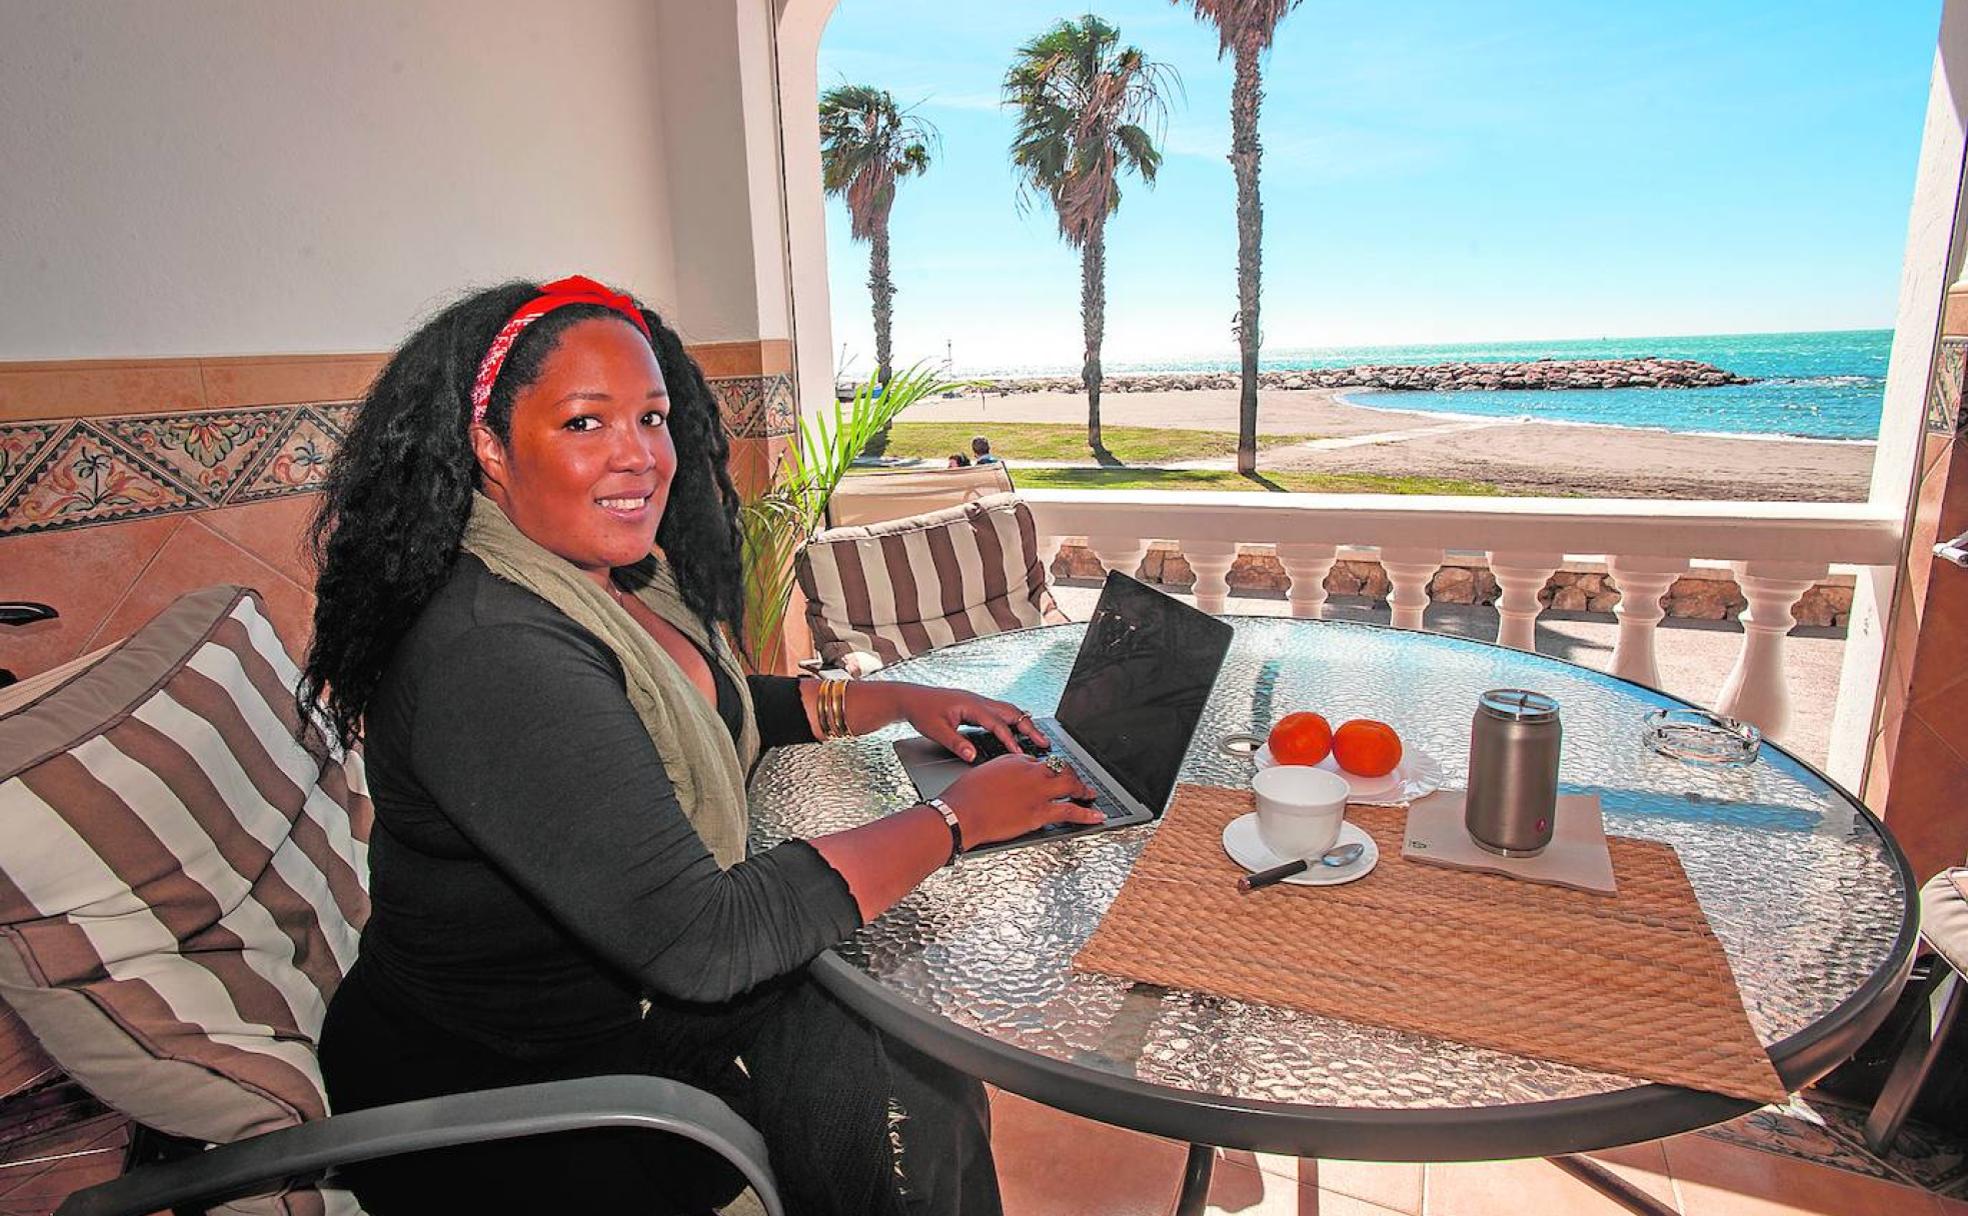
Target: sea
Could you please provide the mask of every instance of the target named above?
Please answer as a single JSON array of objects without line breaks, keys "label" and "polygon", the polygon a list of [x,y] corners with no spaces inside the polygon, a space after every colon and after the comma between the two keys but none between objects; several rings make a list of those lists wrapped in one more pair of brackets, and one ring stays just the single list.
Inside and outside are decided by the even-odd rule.
[{"label": "sea", "polygon": [[[1657,357],[1698,360],[1756,380],[1747,385],[1691,389],[1646,389],[1428,392],[1345,390],[1341,397],[1357,405],[1465,416],[1504,417],[1697,433],[1873,442],[1879,431],[1892,330],[1873,330],[1365,347],[1266,349],[1261,363],[1265,371],[1303,370],[1369,364],[1420,364]],[[1105,364],[1108,374],[1229,371],[1237,366],[1233,359]]]}]

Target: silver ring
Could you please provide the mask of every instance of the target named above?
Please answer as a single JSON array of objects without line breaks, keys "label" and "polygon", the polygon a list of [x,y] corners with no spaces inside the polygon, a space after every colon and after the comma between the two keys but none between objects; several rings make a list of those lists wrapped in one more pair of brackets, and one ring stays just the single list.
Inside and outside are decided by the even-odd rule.
[{"label": "silver ring", "polygon": [[1045,756],[1043,763],[1054,776],[1060,774],[1066,769],[1066,761],[1057,753]]}]

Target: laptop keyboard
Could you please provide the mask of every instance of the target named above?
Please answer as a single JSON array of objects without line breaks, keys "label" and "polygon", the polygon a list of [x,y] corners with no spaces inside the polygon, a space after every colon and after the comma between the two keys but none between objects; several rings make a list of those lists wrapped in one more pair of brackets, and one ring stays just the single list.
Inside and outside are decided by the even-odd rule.
[{"label": "laptop keyboard", "polygon": [[[1096,794],[1093,805],[1109,820],[1127,817],[1132,813],[1113,788],[1074,757],[1071,752],[1061,748],[1057,753]],[[965,735],[978,750],[977,764],[1009,754],[1009,749],[996,735],[988,732],[964,731]],[[1018,741],[1023,754],[1041,758],[1052,754],[1021,737]]]}]

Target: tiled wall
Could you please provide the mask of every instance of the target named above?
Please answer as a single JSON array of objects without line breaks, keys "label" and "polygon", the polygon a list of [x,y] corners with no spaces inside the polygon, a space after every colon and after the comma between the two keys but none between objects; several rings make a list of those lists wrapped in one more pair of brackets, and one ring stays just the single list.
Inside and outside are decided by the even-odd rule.
[{"label": "tiled wall", "polygon": [[[56,606],[61,618],[7,631],[0,639],[0,665],[23,677],[123,637],[184,591],[224,580],[256,586],[289,644],[304,645],[312,612],[312,571],[302,543],[328,463],[383,355],[0,365],[0,600],[36,600]],[[795,425],[789,342],[714,343],[692,349],[704,367],[732,433],[734,475],[748,481],[766,475]]]},{"label": "tiled wall", "polygon": [[1933,544],[1968,531],[1968,415],[1962,410],[1962,389],[1968,374],[1968,294],[1950,294],[1931,383],[1906,564],[1889,617],[1886,667],[1877,732],[1872,744],[1865,801],[1879,809],[1922,880],[1968,857],[1968,571],[1932,557]]}]

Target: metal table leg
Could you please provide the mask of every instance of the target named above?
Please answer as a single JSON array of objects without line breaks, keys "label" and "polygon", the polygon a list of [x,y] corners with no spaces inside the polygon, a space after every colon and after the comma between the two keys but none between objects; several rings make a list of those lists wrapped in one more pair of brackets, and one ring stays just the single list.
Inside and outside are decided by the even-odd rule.
[{"label": "metal table leg", "polygon": [[1676,1209],[1660,1202],[1609,1170],[1579,1155],[1563,1155],[1546,1158],[1550,1163],[1629,1210],[1644,1216],[1678,1216]]},{"label": "metal table leg", "polygon": [[1960,1014],[1964,1003],[1962,979],[1946,961],[1936,956],[1932,961],[1933,971],[1920,998],[1920,1014],[1907,1029],[1906,1038],[1863,1128],[1867,1148],[1882,1155],[1891,1148],[1939,1054],[1939,1050]]},{"label": "metal table leg", "polygon": [[1190,1144],[1181,1185],[1174,1210],[1173,1216],[1202,1216],[1206,1208],[1216,1149],[1208,1145]]}]

